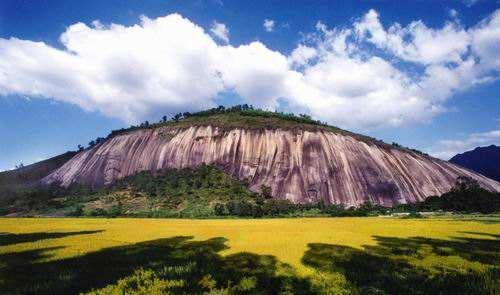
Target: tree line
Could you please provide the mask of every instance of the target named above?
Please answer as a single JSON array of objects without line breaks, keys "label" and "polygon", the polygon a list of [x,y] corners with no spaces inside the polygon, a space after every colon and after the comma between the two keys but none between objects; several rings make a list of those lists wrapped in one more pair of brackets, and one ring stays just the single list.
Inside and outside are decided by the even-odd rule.
[{"label": "tree line", "polygon": [[[500,194],[489,191],[481,187],[477,181],[468,177],[458,177],[454,186],[447,192],[439,196],[430,196],[422,202],[407,204],[401,204],[391,207],[386,207],[368,202],[356,207],[355,206],[347,207],[342,204],[329,204],[323,201],[312,203],[294,203],[284,199],[276,199],[272,197],[270,187],[262,185],[259,193],[252,192],[247,189],[244,181],[242,182],[228,178],[219,173],[217,169],[207,165],[203,165],[200,170],[194,169],[184,169],[179,173],[172,169],[166,178],[160,177],[155,178],[148,172],[141,172],[138,176],[128,177],[113,187],[121,189],[128,187],[137,192],[145,193],[152,198],[175,198],[176,202],[181,202],[185,195],[184,191],[190,191],[198,201],[204,193],[208,199],[212,193],[223,194],[224,198],[212,198],[216,201],[211,205],[212,215],[203,217],[242,217],[247,218],[309,216],[356,217],[387,215],[395,213],[409,213],[411,217],[420,217],[419,212],[436,212],[441,211],[459,213],[477,213],[488,214],[500,212]],[[116,207],[110,212],[101,212],[94,215],[113,217],[118,216]],[[196,188],[201,188],[200,192],[196,192]],[[163,217],[160,213],[154,217]],[[206,190],[206,188],[213,188],[216,190]],[[174,202],[172,206],[178,204]]]},{"label": "tree line", "polygon": [[[359,216],[375,216],[403,212],[410,213],[411,216],[419,216],[419,212],[425,211],[429,212],[443,211],[461,213],[477,213],[490,214],[500,211],[500,194],[489,191],[481,187],[477,181],[468,177],[458,177],[455,185],[447,192],[439,196],[431,196],[427,198],[422,202],[407,204],[402,204],[391,207],[385,207],[367,202],[357,207],[346,207],[341,204],[327,204],[323,202],[304,204],[295,204],[287,200],[272,199],[268,194],[264,193],[258,195],[255,202],[241,201],[231,201],[224,204],[216,204],[214,207],[214,215],[222,216],[261,217],[286,216],[295,215],[299,216],[308,215],[325,215],[334,217]],[[260,191],[270,191],[264,188]]]},{"label": "tree line", "polygon": [[[236,114],[253,117],[272,118],[277,118],[303,124],[326,127],[333,127],[319,120],[314,120],[310,115],[304,114],[294,115],[296,114],[290,112],[268,111],[253,107],[252,105],[246,104],[241,104],[230,107],[225,107],[221,105],[213,108],[196,112],[179,112],[169,118],[166,114],[157,122],[151,123],[147,120],[137,125],[131,125],[130,127],[113,130],[104,138],[102,137],[98,137],[88,143],[87,148],[91,148],[103,142],[108,139],[134,130],[143,129],[156,128],[166,124],[178,122],[185,119],[194,118],[201,118],[221,114]],[[403,149],[412,152],[425,156],[429,156],[429,155],[419,150],[403,146],[392,141],[392,146],[399,149]],[[367,137],[376,142],[384,143],[383,141],[375,138]],[[85,149],[83,145],[78,145],[78,150],[81,151]]]},{"label": "tree line", "polygon": [[[152,123],[145,121],[137,125],[132,125],[127,128],[123,128],[111,131],[105,138],[99,137],[89,142],[87,146],[90,148],[104,141],[105,140],[124,133],[140,129],[156,128],[167,123],[178,122],[181,120],[196,117],[206,117],[219,114],[236,113],[246,116],[270,118],[271,117],[279,118],[305,124],[310,124],[320,126],[328,126],[327,123],[312,119],[308,114],[299,114],[298,116],[292,113],[288,113],[275,111],[273,112],[255,108],[251,105],[247,104],[241,104],[226,108],[222,105],[210,109],[196,112],[181,112],[177,113],[170,118],[165,115],[158,122]],[[78,145],[78,149],[81,150],[85,149],[82,145]]]}]

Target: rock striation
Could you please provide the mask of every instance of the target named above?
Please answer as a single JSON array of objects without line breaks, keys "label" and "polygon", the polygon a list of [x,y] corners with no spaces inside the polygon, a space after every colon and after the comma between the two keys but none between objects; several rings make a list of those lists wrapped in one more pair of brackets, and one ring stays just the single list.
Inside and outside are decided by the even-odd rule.
[{"label": "rock striation", "polygon": [[121,178],[144,170],[159,171],[166,168],[177,168],[192,167],[205,163],[215,165],[230,174],[249,183],[252,190],[258,191],[262,184],[271,187],[273,197],[303,203],[320,201],[355,206],[368,201],[386,206],[421,201],[428,196],[442,194],[450,189],[458,176],[468,176],[478,180],[483,187],[493,191],[500,191],[500,183],[450,163],[379,143],[361,140],[349,135],[324,130],[314,131],[273,129],[257,130],[236,128],[229,130],[213,126],[194,126],[186,128],[162,127],[154,129],[145,129],[133,131],[113,137],[89,149],[80,152],[62,166],[44,178],[42,183],[68,186],[74,182],[94,186],[108,185]]}]

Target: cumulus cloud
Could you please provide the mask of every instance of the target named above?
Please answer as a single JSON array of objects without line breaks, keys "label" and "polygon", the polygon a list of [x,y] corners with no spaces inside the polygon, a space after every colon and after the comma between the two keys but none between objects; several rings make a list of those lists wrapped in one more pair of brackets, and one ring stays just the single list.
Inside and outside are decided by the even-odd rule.
[{"label": "cumulus cloud", "polygon": [[[429,28],[421,21],[412,22],[405,27],[395,23],[387,29],[381,24],[378,12],[371,10],[349,28],[330,28],[318,21],[316,28],[318,33],[309,37],[313,44],[300,45],[294,50],[289,58],[296,67],[307,64],[304,68],[289,76],[287,87],[290,104],[301,111],[306,110],[321,119],[351,128],[368,127],[385,125],[396,126],[407,123],[427,121],[445,110],[444,102],[457,92],[491,80],[494,73],[490,70],[500,68],[491,61],[486,66],[481,60],[498,60],[496,49],[485,49],[484,53],[474,49],[477,36],[484,34],[489,37],[482,38],[489,47],[496,47],[500,37],[496,37],[498,12],[468,30],[455,23],[447,23],[441,28],[435,29]],[[421,69],[415,73],[405,71],[396,65],[397,59],[413,64]],[[365,49],[365,45],[372,45],[385,52],[390,57],[373,55]]]},{"label": "cumulus cloud", "polygon": [[[64,49],[58,49],[41,42],[13,38],[0,40],[0,95],[17,94],[32,97],[44,97],[75,104],[86,110],[97,111],[132,122],[188,110],[192,111],[213,106],[218,93],[233,90],[243,102],[274,110],[282,100],[292,111],[308,113],[322,120],[347,128],[365,129],[377,126],[394,126],[426,121],[445,110],[445,102],[457,92],[494,79],[499,70],[500,15],[497,11],[473,27],[465,28],[457,21],[446,23],[442,28],[429,28],[420,20],[404,26],[393,24],[386,28],[382,25],[378,12],[371,10],[349,26],[341,28],[331,28],[321,22],[287,55],[269,48],[257,41],[235,47],[229,43],[229,31],[224,24],[214,22],[208,32],[180,15],[172,14],[154,19],[143,17],[137,25],[104,24],[96,20],[90,26],[79,22],[70,26],[59,38]],[[401,61],[413,67],[401,67]],[[221,40],[224,44],[218,44],[213,38]]]},{"label": "cumulus cloud", "polygon": [[479,146],[486,146],[494,144],[496,145],[500,145],[500,130],[491,130],[491,131],[480,133],[473,133],[461,139],[445,140],[440,141],[433,147],[428,151],[433,155],[440,158],[447,160],[459,153],[469,150],[473,149]]},{"label": "cumulus cloud", "polygon": [[477,26],[470,31],[472,42],[472,50],[481,60],[481,64],[483,68],[497,70],[500,66],[500,10],[496,10],[494,13],[485,19]]},{"label": "cumulus cloud", "polygon": [[303,66],[309,63],[309,61],[316,57],[318,53],[316,49],[316,48],[311,47],[301,44],[299,44],[292,52],[290,56],[289,57],[289,62],[290,62],[292,66],[299,66],[297,67]]},{"label": "cumulus cloud", "polygon": [[215,67],[215,51],[218,46],[203,30],[178,14],[173,14],[153,20],[143,16],[140,23],[129,27],[113,24],[102,28],[98,26],[90,27],[82,23],[73,24],[59,37],[66,50],[56,49],[44,43],[17,39],[0,39],[0,94],[20,94],[35,97],[46,97],[75,104],[86,110],[99,111],[107,115],[122,118],[129,122],[136,122],[155,114],[156,109],[171,112],[209,107],[213,104],[211,100],[224,86]]},{"label": "cumulus cloud", "polygon": [[264,26],[265,31],[270,32],[274,31],[275,23],[275,21],[270,19],[265,19],[263,23],[263,28]]},{"label": "cumulus cloud", "polygon": [[212,24],[211,28],[210,30],[213,35],[226,43],[229,43],[229,30],[226,25],[222,23],[217,23],[219,22],[215,21]]},{"label": "cumulus cloud", "polygon": [[404,27],[397,23],[391,26],[386,30],[380,22],[378,13],[371,9],[362,19],[362,20],[354,25],[359,36],[374,44],[378,48],[387,50],[399,58],[407,61],[429,65],[430,64],[448,62],[459,62],[467,51],[468,47],[471,42],[471,36],[458,23],[452,22],[447,22],[441,29],[435,29],[429,28],[421,21],[415,21]]},{"label": "cumulus cloud", "polygon": [[249,103],[268,109],[274,109],[277,105],[277,99],[283,95],[284,91],[284,82],[289,73],[288,62],[286,56],[276,51],[272,51],[260,42],[253,42],[249,44],[236,47],[227,46],[220,48],[219,54],[220,58],[218,66],[224,82],[226,89],[232,89]]}]

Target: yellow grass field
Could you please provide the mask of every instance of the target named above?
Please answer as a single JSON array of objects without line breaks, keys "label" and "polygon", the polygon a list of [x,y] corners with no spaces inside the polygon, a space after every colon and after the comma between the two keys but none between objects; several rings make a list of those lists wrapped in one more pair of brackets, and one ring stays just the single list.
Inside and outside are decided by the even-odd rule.
[{"label": "yellow grass field", "polygon": [[[323,245],[329,249],[349,249],[352,259],[354,253],[372,258],[386,255],[404,259],[412,267],[428,270],[430,274],[446,269],[463,273],[471,270],[481,271],[498,266],[498,239],[500,235],[500,218],[495,217],[478,219],[443,218],[407,219],[373,217],[367,218],[330,218],[194,220],[178,219],[121,219],[47,218],[8,218],[0,219],[0,240],[4,237],[15,237],[10,241],[0,241],[0,257],[10,257],[15,254],[44,252],[32,259],[28,263],[46,263],[50,261],[73,258],[108,248],[131,245],[147,241],[183,236],[191,237],[196,241],[203,241],[220,237],[225,238],[226,248],[217,253],[224,257],[243,252],[273,256],[281,263],[288,264],[299,277],[313,277],[324,271],[329,265],[318,265],[316,262],[335,258],[336,252],[318,260],[305,258],[305,253],[314,249],[314,245]],[[333,281],[344,282],[349,279],[348,271],[325,270],[336,277]],[[10,264],[0,261],[0,267],[7,269]],[[2,280],[8,283],[12,278]],[[469,243],[471,253],[467,253]],[[84,288],[78,291],[89,291]],[[340,292],[341,288],[334,289]],[[379,251],[375,253],[367,251]]]}]

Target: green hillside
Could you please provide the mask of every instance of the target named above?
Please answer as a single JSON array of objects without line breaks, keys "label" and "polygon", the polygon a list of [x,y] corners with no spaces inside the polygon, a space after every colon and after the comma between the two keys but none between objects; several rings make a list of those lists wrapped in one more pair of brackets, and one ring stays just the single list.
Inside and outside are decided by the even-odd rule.
[{"label": "green hillside", "polygon": [[52,158],[45,160],[10,171],[0,172],[0,205],[4,205],[11,202],[16,199],[25,194],[29,191],[31,186],[54,170],[58,168],[74,156],[77,152],[67,152]]},{"label": "green hillside", "polygon": [[244,183],[233,178],[213,166],[203,165],[193,169],[169,169],[153,174],[147,170],[125,178],[110,186],[94,190],[88,187],[79,185],[73,185],[66,189],[55,187],[24,187],[0,205],[0,215],[13,214],[23,216],[93,216],[114,217],[119,215],[153,217],[197,217],[214,216],[214,210],[215,204],[225,204],[230,201],[235,202],[254,202],[258,194],[249,191]]}]

